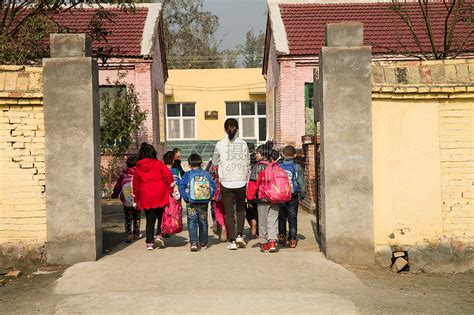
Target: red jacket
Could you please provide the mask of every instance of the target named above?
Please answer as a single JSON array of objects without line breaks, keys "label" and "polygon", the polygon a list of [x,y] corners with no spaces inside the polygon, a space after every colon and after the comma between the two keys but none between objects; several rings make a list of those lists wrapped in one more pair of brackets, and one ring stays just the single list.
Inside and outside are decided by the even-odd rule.
[{"label": "red jacket", "polygon": [[146,158],[138,161],[136,167],[133,179],[133,192],[135,197],[135,201],[139,210],[165,207],[168,203],[168,195],[174,190],[170,187],[174,181],[174,178],[172,174],[162,161]]}]

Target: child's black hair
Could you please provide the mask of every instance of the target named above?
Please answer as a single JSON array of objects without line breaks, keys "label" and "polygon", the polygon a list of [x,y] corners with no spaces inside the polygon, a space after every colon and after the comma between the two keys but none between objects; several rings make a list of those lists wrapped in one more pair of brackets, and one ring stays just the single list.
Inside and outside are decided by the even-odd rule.
[{"label": "child's black hair", "polygon": [[155,148],[152,145],[145,142],[143,142],[140,147],[138,154],[138,160],[141,160],[145,158],[156,159],[157,159],[157,152]]},{"label": "child's black hair", "polygon": [[280,153],[277,150],[273,149],[272,148],[271,158],[273,161],[277,161],[280,157]]},{"label": "child's black hair", "polygon": [[202,159],[200,155],[196,153],[192,153],[188,158],[188,162],[191,167],[200,167],[202,163]]},{"label": "child's black hair", "polygon": [[163,156],[163,161],[165,165],[172,165],[173,163],[174,158],[174,154],[173,151],[167,151]]},{"label": "child's black hair", "polygon": [[135,167],[138,160],[137,156],[133,155],[135,156],[131,156],[127,158],[126,163],[127,167],[130,168]]},{"label": "child's black hair", "polygon": [[255,151],[255,144],[251,142],[248,142],[247,144],[249,153],[254,153]]},{"label": "child's black hair", "polygon": [[283,151],[283,155],[286,157],[292,157],[296,154],[296,150],[294,146],[289,145],[285,147],[284,147]]},{"label": "child's black hair", "polygon": [[264,144],[257,147],[257,152],[266,160],[270,160],[272,152],[272,148],[265,144]]},{"label": "child's black hair", "polygon": [[172,151],[173,155],[178,154],[176,153],[181,152],[181,149],[179,148],[174,148]]}]

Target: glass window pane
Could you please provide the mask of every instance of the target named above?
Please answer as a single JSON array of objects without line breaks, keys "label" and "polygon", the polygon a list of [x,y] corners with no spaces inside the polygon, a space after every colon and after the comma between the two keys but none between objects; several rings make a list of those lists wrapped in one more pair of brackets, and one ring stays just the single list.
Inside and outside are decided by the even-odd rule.
[{"label": "glass window pane", "polygon": [[194,123],[194,119],[183,119],[183,138],[186,139],[194,138],[195,136]]},{"label": "glass window pane", "polygon": [[179,117],[180,115],[180,104],[167,104],[167,117]]},{"label": "glass window pane", "polygon": [[266,141],[266,118],[259,118],[259,136],[258,140],[261,141]]},{"label": "glass window pane", "polygon": [[239,114],[239,103],[226,103],[226,116],[238,116]]},{"label": "glass window pane", "polygon": [[243,102],[241,103],[242,109],[242,115],[255,115],[255,104],[252,102]]},{"label": "glass window pane", "polygon": [[185,117],[194,117],[195,115],[195,104],[184,103],[182,106],[182,116]]},{"label": "glass window pane", "polygon": [[247,138],[248,137],[255,137],[254,122],[254,118],[242,118],[242,133],[243,137]]},{"label": "glass window pane", "polygon": [[171,119],[173,120],[168,120],[168,138],[172,139],[176,139],[180,138],[180,121],[177,119]]},{"label": "glass window pane", "polygon": [[258,104],[257,102],[258,111],[258,115],[266,115],[266,106],[265,102],[259,102]]}]

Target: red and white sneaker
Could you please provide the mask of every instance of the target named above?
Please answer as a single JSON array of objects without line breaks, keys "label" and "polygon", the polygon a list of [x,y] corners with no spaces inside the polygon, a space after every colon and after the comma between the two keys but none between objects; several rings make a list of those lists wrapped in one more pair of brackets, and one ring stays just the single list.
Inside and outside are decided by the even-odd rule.
[{"label": "red and white sneaker", "polygon": [[269,252],[273,253],[277,251],[277,244],[275,240],[270,240],[268,244],[269,249],[268,250]]},{"label": "red and white sneaker", "polygon": [[268,252],[269,248],[269,243],[264,243],[266,244],[260,243],[260,251],[262,252],[266,252],[264,253]]},{"label": "red and white sneaker", "polygon": [[146,245],[146,249],[149,250],[153,250],[154,248],[154,244],[152,243],[147,243]]}]

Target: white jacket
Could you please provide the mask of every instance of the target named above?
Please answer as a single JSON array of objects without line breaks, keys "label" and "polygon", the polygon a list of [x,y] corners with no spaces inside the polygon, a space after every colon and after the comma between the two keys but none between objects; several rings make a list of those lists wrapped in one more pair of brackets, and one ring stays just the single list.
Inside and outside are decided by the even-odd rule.
[{"label": "white jacket", "polygon": [[250,159],[247,144],[245,141],[237,137],[230,141],[227,137],[217,142],[213,155],[212,163],[219,166],[218,170],[219,180],[222,182],[247,181],[250,164]]}]

